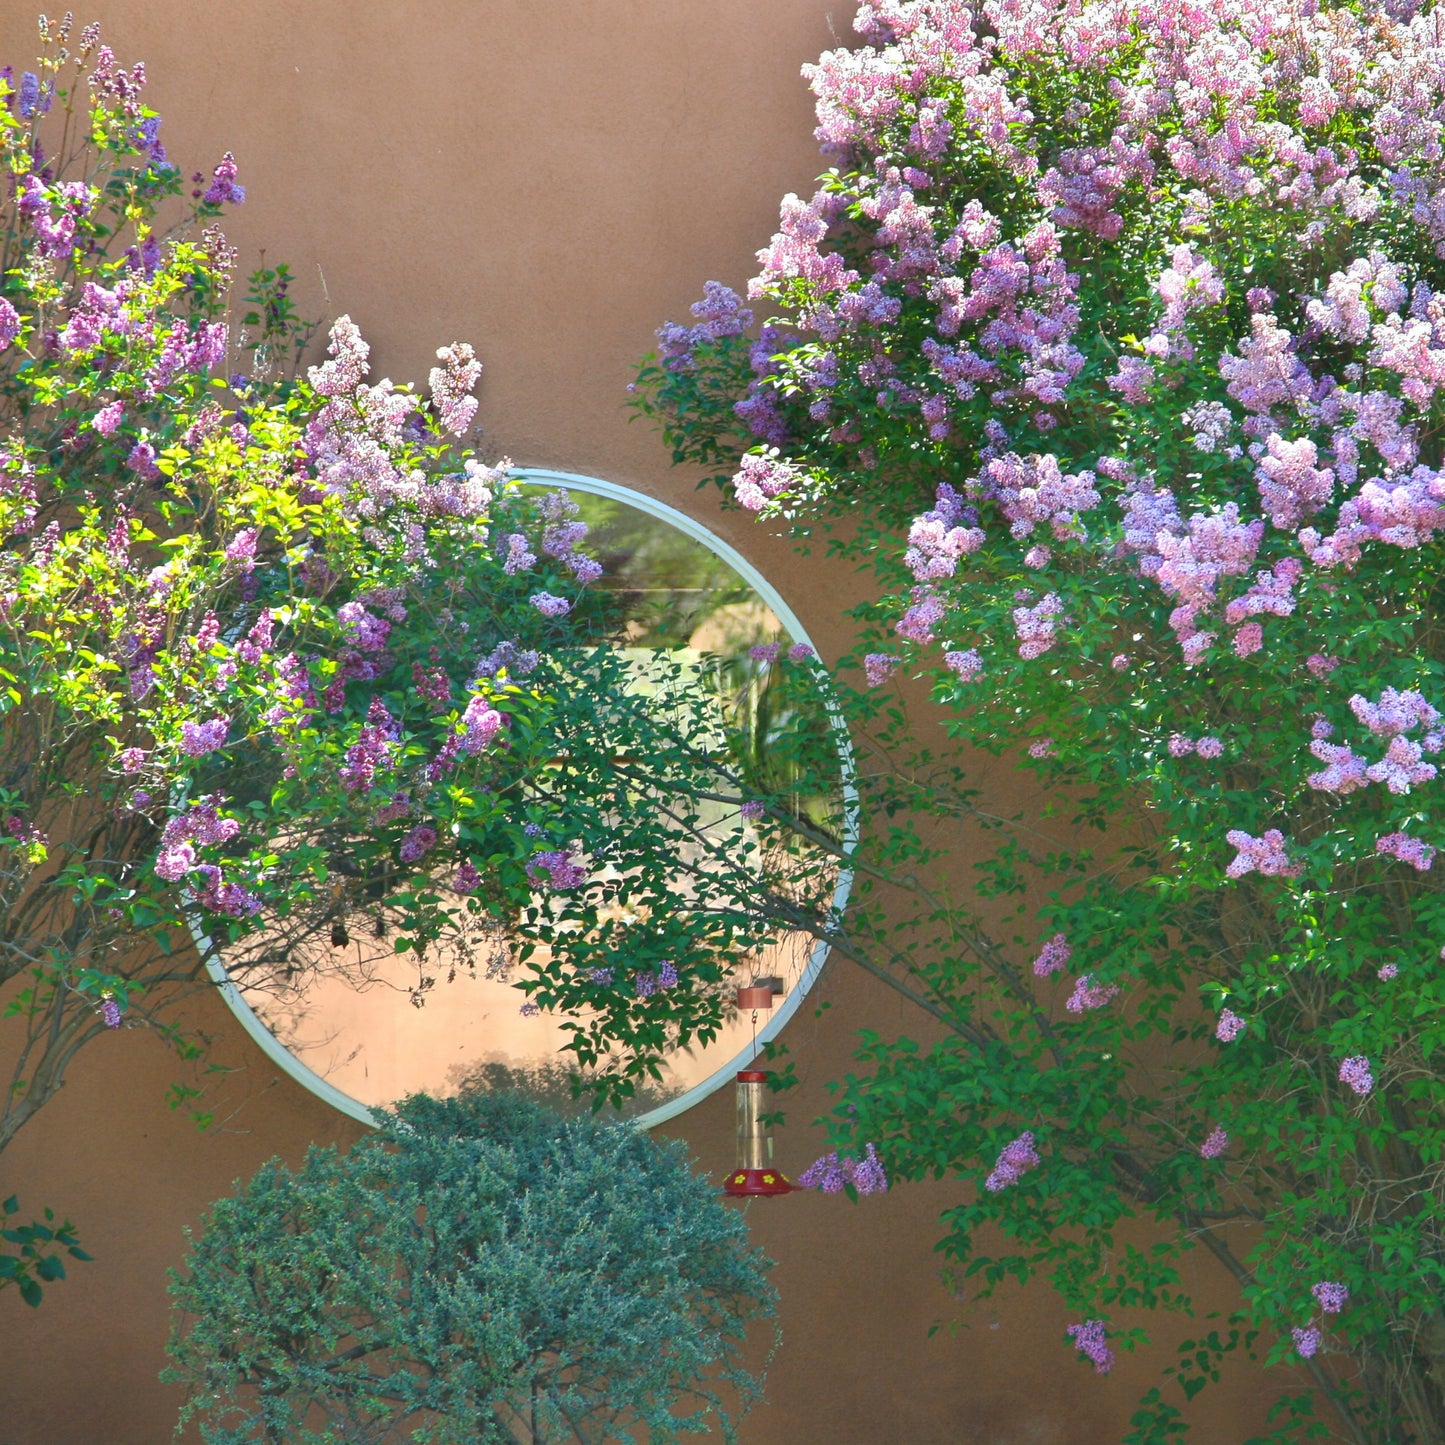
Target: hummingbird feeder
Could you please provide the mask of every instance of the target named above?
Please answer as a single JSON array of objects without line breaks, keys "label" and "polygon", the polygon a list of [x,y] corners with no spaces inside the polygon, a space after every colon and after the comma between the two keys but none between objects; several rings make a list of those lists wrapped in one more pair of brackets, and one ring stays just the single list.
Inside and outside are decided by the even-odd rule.
[{"label": "hummingbird feeder", "polygon": [[[737,1148],[736,1167],[724,1184],[725,1194],[738,1197],[782,1195],[793,1191],[794,1187],[782,1173],[772,1166],[773,1139],[764,1119],[766,1090],[771,1075],[765,1070],[749,1067],[736,1075],[737,1127]],[[738,990],[738,1009],[751,1012],[754,1032],[755,1063],[757,1011],[771,1009],[775,991],[769,982],[755,982]]]}]

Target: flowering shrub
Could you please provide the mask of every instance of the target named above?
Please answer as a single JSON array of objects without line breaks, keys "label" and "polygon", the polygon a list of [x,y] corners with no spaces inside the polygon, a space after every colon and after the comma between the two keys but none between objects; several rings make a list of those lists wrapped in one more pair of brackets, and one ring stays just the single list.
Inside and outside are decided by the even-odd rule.
[{"label": "flowering shrub", "polygon": [[[1241,1306],[1228,1331],[1183,1345],[1183,1405],[1222,1353],[1259,1343],[1268,1360],[1305,1360],[1345,1439],[1445,1439],[1445,1318],[1438,1303],[1445,1220],[1432,1179],[1440,1138],[1438,971],[1445,921],[1439,878],[1445,658],[1439,622],[1445,504],[1445,43],[1438,4],[1150,0],[867,0],[856,21],[863,42],[808,67],[829,169],[811,200],[790,196],[748,295],[762,326],[714,283],[702,326],[668,331],[636,394],[683,459],[717,466],[741,506],[812,529],[847,511],[839,547],[875,570],[886,600],[867,611],[855,715],[895,756],[871,786],[890,822],[873,847],[905,882],[932,856],[896,817],[902,805],[969,820],[986,898],[1032,898],[1038,922],[1014,948],[988,931],[978,902],[929,894],[892,975],[951,1035],[933,1048],[867,1036],[872,1077],[845,1089],[839,1137],[875,1140],[895,1179],[948,1168],[967,1185],[943,1246],[988,1288],[1006,1275],[1044,1274],[1085,1322],[1070,1333],[1096,1367],[1142,1338],[1133,1310],[1186,1309],[1176,1257],[1202,1241],[1238,1280]],[[927,678],[955,739],[1017,760],[1049,789],[1053,821],[1000,831],[931,760],[909,789],[909,731],[889,692],[904,676]],[[1168,1224],[1172,1241],[1148,1256],[1114,1245],[1117,1222],[1140,1211]],[[1135,1421],[1139,1442],[1177,1433],[1181,1412],[1156,1390]],[[1345,1283],[1349,1307],[1315,1321],[1305,1281],[1324,1273]],[[876,912],[852,923],[853,937],[887,936]],[[997,1227],[1010,1251],[976,1252]]]},{"label": "flowering shrub", "polygon": [[[670,1046],[714,1037],[726,1010],[732,969],[829,892],[830,862],[779,835],[767,848],[702,824],[694,797],[790,806],[727,742],[726,712],[696,663],[654,658],[647,681],[609,640],[616,623],[566,494],[531,497],[466,449],[480,367],[467,345],[442,348],[426,395],[368,379],[368,345],[347,316],[332,326],[326,359],[294,380],[287,371],[309,334],[289,309],[284,269],[256,275],[239,329],[227,317],[236,257],[213,222],[245,196],[231,155],[187,187],[167,159],[139,66],[124,70],[91,26],[71,41],[69,22],[50,30],[36,72],[0,72],[0,141],[11,186],[0,207],[0,966],[18,1064],[0,1106],[0,1148],[53,1096],[76,1049],[112,1029],[149,1023],[193,1058],[199,1048],[162,1015],[199,971],[186,937],[191,922],[244,989],[377,950],[415,955],[418,1003],[443,969],[474,962],[479,940],[507,951],[531,1009],[570,1013],[575,1063],[613,1100],[624,1099]],[[791,668],[775,725],[783,758],[792,726],[809,747],[811,668]],[[629,967],[659,983],[655,998],[609,967],[623,943]],[[800,753],[791,784],[820,797]]]}]

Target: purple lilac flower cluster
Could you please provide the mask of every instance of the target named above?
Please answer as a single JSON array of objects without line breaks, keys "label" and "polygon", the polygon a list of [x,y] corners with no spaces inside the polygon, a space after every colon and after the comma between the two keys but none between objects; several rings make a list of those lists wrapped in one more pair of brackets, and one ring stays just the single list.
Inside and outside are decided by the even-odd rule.
[{"label": "purple lilac flower cluster", "polygon": [[1226,841],[1237,850],[1237,855],[1225,870],[1227,877],[1236,879],[1256,870],[1264,876],[1296,877],[1303,871],[1303,864],[1291,862],[1285,850],[1285,838],[1278,829],[1269,829],[1258,839],[1241,830],[1230,830],[1226,835]]},{"label": "purple lilac flower cluster", "polygon": [[547,850],[535,853],[527,866],[528,875],[536,882],[544,878],[553,891],[567,891],[581,886],[587,880],[587,870],[571,854],[558,850]]},{"label": "purple lilac flower cluster", "polygon": [[1046,942],[1033,963],[1033,973],[1039,977],[1047,977],[1063,969],[1073,955],[1065,933],[1057,933]]},{"label": "purple lilac flower cluster", "polygon": [[1109,984],[1098,984],[1090,974],[1082,974],[1076,979],[1074,990],[1064,1005],[1068,1011],[1080,1014],[1105,1007],[1120,993],[1119,985]]},{"label": "purple lilac flower cluster", "polygon": [[1026,1131],[1004,1147],[999,1156],[994,1169],[985,1179],[985,1189],[991,1192],[998,1192],[1014,1184],[1024,1174],[1040,1165],[1040,1157],[1035,1148],[1035,1137],[1032,1131]]},{"label": "purple lilac flower cluster", "polygon": [[1368,1058],[1362,1055],[1347,1057],[1339,1066],[1339,1079],[1358,1095],[1365,1096],[1372,1092],[1375,1082]]},{"label": "purple lilac flower cluster", "polygon": [[1228,1147],[1229,1143],[1229,1135],[1222,1127],[1216,1126],[1199,1147],[1199,1154],[1206,1159],[1214,1159],[1222,1156]]},{"label": "purple lilac flower cluster", "polygon": [[1226,1043],[1232,1042],[1245,1032],[1248,1022],[1226,1007],[1221,1011],[1215,1027],[1215,1037],[1220,1041]]},{"label": "purple lilac flower cluster", "polygon": [[1097,1374],[1108,1374],[1116,1358],[1113,1351],[1106,1343],[1106,1330],[1104,1320],[1092,1319],[1068,1327],[1066,1332],[1077,1350],[1093,1362]]},{"label": "purple lilac flower cluster", "polygon": [[674,962],[664,959],[655,970],[635,973],[633,978],[635,994],[640,998],[646,998],[675,987],[680,979]]},{"label": "purple lilac flower cluster", "polygon": [[692,371],[698,365],[695,354],[701,345],[741,335],[752,324],[753,312],[742,304],[742,299],[730,288],[714,280],[705,284],[705,296],[689,308],[697,321],[691,328],[669,321],[657,330],[659,357],[664,367],[675,372]]},{"label": "purple lilac flower cluster", "polygon": [[1378,853],[1394,857],[1400,861],[1408,863],[1418,871],[1427,871],[1431,868],[1436,848],[1403,831],[1397,831],[1377,838],[1375,847]]},{"label": "purple lilac flower cluster", "polygon": [[863,1158],[841,1157],[834,1151],[827,1153],[805,1169],[797,1178],[799,1187],[816,1189],[827,1194],[841,1193],[849,1183],[861,1195],[886,1192],[889,1186],[886,1173],[873,1144],[865,1145]]}]

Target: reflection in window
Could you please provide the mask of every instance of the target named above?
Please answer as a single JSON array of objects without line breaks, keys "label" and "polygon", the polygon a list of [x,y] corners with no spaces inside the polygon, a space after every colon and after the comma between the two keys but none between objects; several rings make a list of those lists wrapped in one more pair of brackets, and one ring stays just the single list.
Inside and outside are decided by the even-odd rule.
[{"label": "reflection in window", "polygon": [[[671,688],[694,696],[699,686],[716,702],[712,727],[692,730],[689,745],[741,778],[746,790],[785,800],[787,809],[818,834],[836,839],[844,833],[844,789],[802,785],[797,741],[834,748],[832,727],[810,687],[801,693],[787,681],[811,667],[809,647],[785,629],[761,578],[751,581],[712,546],[649,509],[656,505],[574,487],[568,497],[588,529],[585,551],[603,565],[603,575],[590,585],[584,614],[595,637],[619,649],[636,687],[665,704]],[[383,1104],[417,1089],[445,1095],[463,1088],[519,1083],[559,1107],[572,1103],[570,1055],[560,1053],[566,1019],[520,1010],[515,950],[507,929],[483,917],[458,939],[449,956],[426,967],[438,986],[419,989],[416,961],[386,951],[384,919],[347,921],[345,946],[245,980],[244,995],[260,1024],[311,1072],[362,1105]],[[722,1078],[753,1037],[751,1018],[732,1018],[711,1044],[671,1052],[661,1080],[646,1083],[623,1112],[644,1116],[694,1097]],[[749,961],[749,974],[779,979],[784,998],[803,990],[822,961],[813,938],[797,932]],[[734,805],[704,800],[697,804],[697,828],[713,845],[758,850],[761,835]],[[613,919],[618,938],[646,919]],[[680,836],[678,859],[687,862],[697,845]],[[627,759],[617,759],[618,787],[627,787]],[[727,999],[741,977],[715,985]]]}]

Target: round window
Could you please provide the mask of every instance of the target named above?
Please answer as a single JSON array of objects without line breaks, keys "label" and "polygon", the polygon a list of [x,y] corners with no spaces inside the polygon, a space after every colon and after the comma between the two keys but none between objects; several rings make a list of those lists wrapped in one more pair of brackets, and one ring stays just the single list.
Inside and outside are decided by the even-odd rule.
[{"label": "round window", "polygon": [[[515,962],[502,940],[450,970],[446,985],[418,995],[416,962],[410,955],[371,955],[364,970],[300,969],[294,979],[232,979],[224,957],[194,928],[208,969],[242,1022],[266,1053],[300,1083],[353,1117],[371,1123],[370,1108],[418,1091],[445,1096],[466,1088],[516,1086],[562,1108],[573,1106],[566,1021],[528,1008],[515,983]],[[588,529],[587,550],[604,568],[593,587],[607,592],[608,643],[636,659],[639,686],[646,686],[646,660],[660,652],[719,697],[718,726],[743,737],[754,767],[765,777],[784,765],[769,758],[769,682],[779,649],[807,648],[804,630],[779,595],[744,558],[694,520],[666,505],[597,478],[527,469],[513,474],[524,487],[566,491]],[[792,1015],[823,965],[827,948],[802,932],[783,935],[734,982],[771,987],[774,1007],[763,1012],[732,1013],[711,1043],[669,1052],[659,1080],[649,1082],[622,1111],[645,1127],[674,1116],[725,1083]],[[799,799],[796,806],[851,844],[856,822],[847,740],[840,721],[818,720],[832,731],[840,764],[832,797]],[[747,832],[735,809],[708,814],[704,803],[701,827]],[[852,875],[838,871],[832,907],[842,910]],[[720,739],[698,739],[704,749]]]}]

